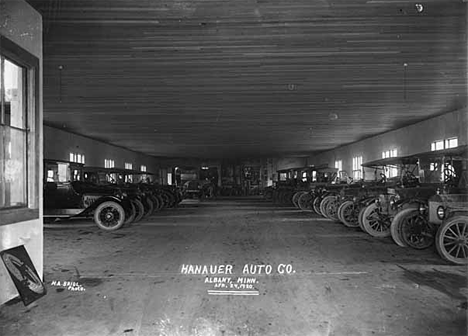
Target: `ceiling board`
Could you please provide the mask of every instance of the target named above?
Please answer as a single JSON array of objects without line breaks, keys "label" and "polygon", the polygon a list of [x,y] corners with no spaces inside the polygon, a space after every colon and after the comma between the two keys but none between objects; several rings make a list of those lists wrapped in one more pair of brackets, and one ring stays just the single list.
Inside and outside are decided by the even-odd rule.
[{"label": "ceiling board", "polygon": [[424,11],[418,12],[413,1],[315,0],[267,0],[259,1],[179,0],[157,1],[106,0],[62,1],[29,0],[44,16],[44,118],[47,123],[131,149],[158,156],[220,157],[300,155],[332,148],[464,107],[467,99],[467,38],[466,33],[467,3],[462,1],[424,1]]}]

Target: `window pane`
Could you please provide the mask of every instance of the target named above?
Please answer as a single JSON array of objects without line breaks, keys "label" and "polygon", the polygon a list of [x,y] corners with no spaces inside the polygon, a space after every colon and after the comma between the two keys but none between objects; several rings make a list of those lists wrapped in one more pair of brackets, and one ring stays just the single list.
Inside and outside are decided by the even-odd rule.
[{"label": "window pane", "polygon": [[25,70],[5,59],[4,66],[4,88],[5,86],[4,94],[4,108],[5,114],[4,116],[6,125],[18,128],[25,129],[25,120],[26,122],[25,113],[25,93],[24,78]]},{"label": "window pane", "polygon": [[458,138],[451,138],[446,140],[446,146],[444,147],[449,148],[453,148],[458,146]]},{"label": "window pane", "polygon": [[0,208],[8,207],[27,206],[27,180],[26,147],[26,135],[25,131],[15,129],[5,126],[0,126]]}]

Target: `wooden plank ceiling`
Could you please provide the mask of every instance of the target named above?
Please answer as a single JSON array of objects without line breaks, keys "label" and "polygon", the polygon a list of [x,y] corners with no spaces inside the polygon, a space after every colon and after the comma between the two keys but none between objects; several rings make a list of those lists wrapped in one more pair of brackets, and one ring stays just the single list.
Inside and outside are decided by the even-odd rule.
[{"label": "wooden plank ceiling", "polygon": [[85,0],[76,1],[29,0],[44,16],[44,106],[46,123],[134,150],[157,156],[201,157],[208,158],[292,155],[304,155],[328,149],[461,108],[467,102],[467,3],[461,0],[423,1],[423,11],[418,11],[414,1],[364,0]]}]

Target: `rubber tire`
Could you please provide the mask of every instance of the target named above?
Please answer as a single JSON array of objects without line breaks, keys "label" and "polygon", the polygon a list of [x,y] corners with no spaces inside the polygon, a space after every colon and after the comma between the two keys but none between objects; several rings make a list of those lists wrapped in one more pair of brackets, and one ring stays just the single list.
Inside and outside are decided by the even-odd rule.
[{"label": "rubber tire", "polygon": [[315,196],[313,199],[312,203],[312,207],[314,211],[316,214],[321,216],[320,207],[321,197],[319,196]]},{"label": "rubber tire", "polygon": [[153,214],[160,211],[162,207],[161,200],[160,202],[159,198],[154,195],[150,195],[151,199],[154,205],[154,209]]},{"label": "rubber tire", "polygon": [[310,207],[309,205],[311,204],[312,197],[313,196],[308,193],[305,193],[299,197],[298,202],[299,209],[306,212],[310,212],[313,211]]},{"label": "rubber tire", "polygon": [[307,192],[301,191],[294,193],[293,197],[292,198],[292,202],[295,207],[295,208],[299,209],[298,201],[300,196],[305,193]]},{"label": "rubber tire", "polygon": [[333,221],[337,222],[339,221],[337,213],[338,207],[338,201],[336,198],[336,196],[327,196],[332,198],[326,205],[325,209],[325,213],[327,217]]},{"label": "rubber tire", "polygon": [[[445,232],[447,231],[449,227],[458,222],[462,221],[466,225],[468,225],[468,216],[455,216],[440,226],[438,231],[436,235],[436,248],[440,256],[445,260],[458,265],[464,265],[468,264],[468,258],[456,258],[449,254],[443,245]],[[465,236],[467,234],[465,231]]]},{"label": "rubber tire", "polygon": [[[401,222],[400,229],[401,227],[401,235],[403,242],[413,249],[420,250],[426,249],[430,247],[434,244],[435,240],[436,229],[435,231],[433,228],[432,232],[433,234],[432,239],[429,239],[429,242],[425,241],[425,244],[423,245],[414,244],[411,240],[409,240],[408,232],[411,228],[408,228],[408,222],[405,220],[409,217],[405,217]],[[428,218],[423,218],[424,222],[423,222],[425,226],[430,226],[434,227],[435,226],[430,224]],[[414,209],[412,213],[414,215],[421,216],[418,209]]]},{"label": "rubber tire", "polygon": [[131,206],[129,210],[130,214],[128,217],[126,217],[124,224],[124,226],[128,226],[134,221],[136,214],[136,210],[135,205],[131,202],[130,201],[130,206]]},{"label": "rubber tire", "polygon": [[401,235],[401,228],[400,226],[403,219],[416,208],[409,208],[399,211],[393,219],[390,228],[391,236],[394,241],[398,246],[403,247],[408,247],[408,246],[404,241]]},{"label": "rubber tire", "polygon": [[356,207],[356,206],[353,201],[349,200],[347,201],[343,202],[338,209],[338,211],[339,217],[342,223],[347,227],[351,227],[356,228],[354,227],[359,227],[359,222],[357,216],[355,221],[352,222],[345,218],[345,212],[349,206]]},{"label": "rubber tire", "polygon": [[153,213],[154,209],[154,205],[152,201],[149,197],[146,197],[144,200],[143,204],[145,209],[145,212],[143,218],[147,218],[148,217]]},{"label": "rubber tire", "polygon": [[366,207],[362,215],[362,224],[364,228],[365,232],[374,237],[381,238],[387,237],[391,236],[390,229],[390,224],[388,227],[386,231],[377,231],[373,230],[366,218],[368,218],[370,214],[377,209],[377,205],[374,203]]},{"label": "rubber tire", "polygon": [[[94,211],[94,221],[98,227],[106,231],[112,231],[117,230],[123,226],[125,221],[125,212],[122,206],[119,204],[115,202],[111,201],[107,201],[98,205],[96,209]],[[114,207],[115,209],[118,213],[119,217],[116,225],[115,225],[111,227],[104,225],[101,220],[100,217],[101,212],[108,207]]]},{"label": "rubber tire", "polygon": [[363,206],[360,210],[358,214],[358,224],[360,228],[363,232],[366,232],[362,223],[363,215],[364,212],[368,205],[367,206]]},{"label": "rubber tire", "polygon": [[327,215],[326,211],[327,203],[333,200],[334,196],[326,196],[321,200],[320,205],[320,211],[322,216],[326,218],[330,219]]},{"label": "rubber tire", "polygon": [[133,202],[135,206],[137,214],[136,215],[134,221],[134,223],[138,222],[143,218],[145,211],[144,212],[144,207],[141,201],[137,199],[134,199],[130,201]]}]

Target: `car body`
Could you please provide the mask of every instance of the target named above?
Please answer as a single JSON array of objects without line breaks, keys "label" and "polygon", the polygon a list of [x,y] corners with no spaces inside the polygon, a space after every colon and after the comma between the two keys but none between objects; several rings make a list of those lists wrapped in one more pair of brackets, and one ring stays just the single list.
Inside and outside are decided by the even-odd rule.
[{"label": "car body", "polygon": [[61,218],[84,217],[93,217],[95,222],[101,229],[110,231],[119,229],[125,222],[128,212],[131,207],[128,197],[119,189],[102,186],[92,183],[83,180],[83,165],[77,163],[59,160],[44,160],[44,194],[43,211],[45,220],[53,220]]}]

